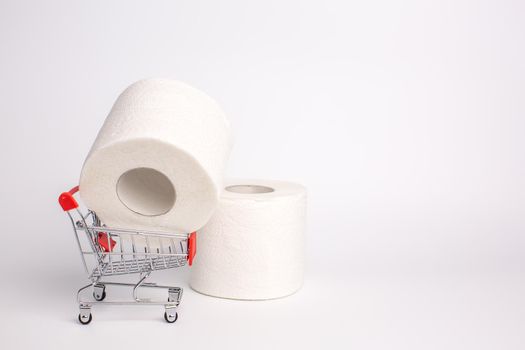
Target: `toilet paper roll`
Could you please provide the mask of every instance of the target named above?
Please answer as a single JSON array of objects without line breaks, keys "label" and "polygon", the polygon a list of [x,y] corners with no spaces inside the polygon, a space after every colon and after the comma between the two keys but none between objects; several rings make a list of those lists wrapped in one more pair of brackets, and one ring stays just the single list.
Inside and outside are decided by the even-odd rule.
[{"label": "toilet paper roll", "polygon": [[209,219],[218,202],[219,194],[222,188],[224,167],[231,148],[231,133],[229,123],[217,103],[205,94],[181,82],[162,79],[148,79],[136,83],[127,88],[118,98],[100,131],[83,166],[80,179],[80,195],[88,208],[95,211],[104,223],[109,226],[182,233],[192,232],[202,227]]},{"label": "toilet paper roll", "polygon": [[211,219],[199,233],[197,255],[191,270],[191,287],[200,293],[223,298],[252,300],[277,298],[292,294],[301,287],[303,279],[304,241],[306,201],[306,189],[300,185],[288,182],[264,180],[236,180],[228,182],[221,196],[218,207]]}]

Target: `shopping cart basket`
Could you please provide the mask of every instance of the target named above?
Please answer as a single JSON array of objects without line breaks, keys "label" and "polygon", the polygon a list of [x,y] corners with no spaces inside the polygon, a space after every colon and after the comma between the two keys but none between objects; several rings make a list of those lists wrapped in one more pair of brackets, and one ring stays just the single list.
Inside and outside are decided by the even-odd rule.
[{"label": "shopping cart basket", "polygon": [[[80,189],[76,186],[69,191],[61,194],[59,198],[59,203],[71,220],[85,270],[89,277],[91,283],[79,289],[77,295],[80,311],[78,319],[83,324],[88,324],[92,321],[91,308],[94,304],[127,305],[162,305],[165,309],[164,318],[169,323],[175,322],[178,317],[177,311],[182,295],[183,289],[179,287],[165,286],[154,284],[145,281],[153,271],[179,267],[183,266],[188,262],[191,266],[196,252],[196,233],[182,234],[111,228],[104,225],[93,211],[89,210],[84,214],[79,208],[78,201],[72,196]],[[116,286],[132,287],[132,300],[105,301],[107,285]],[[138,291],[142,287],[168,289],[168,299],[158,300],[139,298]],[[105,277],[129,274],[139,274],[139,280],[135,283],[126,283],[103,280]],[[94,300],[87,300],[82,298],[83,292],[92,287]]]}]

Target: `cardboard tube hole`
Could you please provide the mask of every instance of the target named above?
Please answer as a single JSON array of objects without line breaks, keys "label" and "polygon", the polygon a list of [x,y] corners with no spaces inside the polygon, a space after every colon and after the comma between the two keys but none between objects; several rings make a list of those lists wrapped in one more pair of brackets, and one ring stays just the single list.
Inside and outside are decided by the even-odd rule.
[{"label": "cardboard tube hole", "polygon": [[171,210],[176,200],[176,194],[174,186],[166,176],[157,170],[150,168],[136,168],[128,171],[121,175],[117,183],[116,191],[121,202],[129,209],[136,213],[146,216],[156,216],[164,214]]},{"label": "cardboard tube hole", "polygon": [[225,188],[227,191],[236,193],[247,194],[258,194],[274,192],[274,189],[270,187],[257,185],[232,185],[234,186],[229,186]]}]

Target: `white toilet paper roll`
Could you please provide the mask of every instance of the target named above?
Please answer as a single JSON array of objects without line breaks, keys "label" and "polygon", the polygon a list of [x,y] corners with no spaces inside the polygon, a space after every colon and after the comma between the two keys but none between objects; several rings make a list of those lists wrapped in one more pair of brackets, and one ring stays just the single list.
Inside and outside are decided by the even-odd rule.
[{"label": "white toilet paper roll", "polygon": [[200,293],[225,298],[251,300],[279,298],[293,293],[301,287],[303,279],[304,242],[306,199],[306,189],[300,185],[287,182],[264,180],[230,180],[221,195],[218,207],[211,219],[199,233],[197,253],[191,272],[191,287]]},{"label": "white toilet paper roll", "polygon": [[109,226],[166,231],[178,233],[192,232],[200,228],[207,222],[216,206],[222,185],[223,170],[231,147],[231,133],[229,123],[218,105],[207,95],[181,82],[161,79],[148,79],[133,84],[120,95],[101,129],[83,167],[80,180],[80,194],[86,206],[97,213],[103,222]]}]

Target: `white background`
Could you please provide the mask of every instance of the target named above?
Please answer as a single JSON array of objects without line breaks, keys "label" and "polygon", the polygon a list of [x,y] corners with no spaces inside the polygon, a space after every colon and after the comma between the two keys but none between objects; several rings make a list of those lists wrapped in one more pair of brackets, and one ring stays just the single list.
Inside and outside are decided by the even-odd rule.
[{"label": "white background", "polygon": [[[195,1],[0,1],[1,235],[0,338],[1,348],[92,348],[96,346],[247,349],[264,348],[425,349],[523,349],[525,345],[525,4],[520,1]],[[77,324],[76,288],[86,282],[69,223],[56,202],[58,194],[76,184],[84,157],[118,94],[129,84],[144,77],[178,78],[208,93],[220,103],[232,121],[236,137],[228,172],[230,176],[283,179],[303,183],[309,190],[307,275],[303,290],[288,298],[263,302],[238,302],[205,297],[186,287],[178,323],[167,325],[159,308],[94,308],[94,322],[86,327]],[[159,275],[161,281],[187,286],[187,270]]]}]

